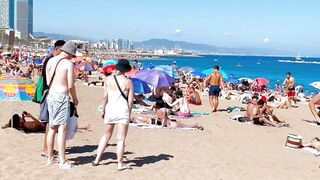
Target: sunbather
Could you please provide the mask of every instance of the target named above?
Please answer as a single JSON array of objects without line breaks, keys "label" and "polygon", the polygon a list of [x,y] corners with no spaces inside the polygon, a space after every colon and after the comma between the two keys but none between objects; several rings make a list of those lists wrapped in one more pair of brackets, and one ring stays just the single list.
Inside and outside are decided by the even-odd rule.
[{"label": "sunbather", "polygon": [[316,137],[312,139],[310,143],[304,144],[303,143],[301,147],[310,147],[315,149],[320,152],[320,139],[317,137]]},{"label": "sunbather", "polygon": [[188,89],[188,93],[187,98],[189,103],[192,104],[197,105],[201,105],[201,99],[199,94],[197,91],[196,92],[194,87],[189,87]]},{"label": "sunbather", "polygon": [[[46,125],[40,121],[28,112],[24,111],[21,116],[21,118],[18,114],[14,114],[7,124],[1,128],[5,128],[12,127],[18,130],[22,130],[25,132],[45,132]],[[26,118],[28,118],[32,120],[33,121],[27,121]]]}]

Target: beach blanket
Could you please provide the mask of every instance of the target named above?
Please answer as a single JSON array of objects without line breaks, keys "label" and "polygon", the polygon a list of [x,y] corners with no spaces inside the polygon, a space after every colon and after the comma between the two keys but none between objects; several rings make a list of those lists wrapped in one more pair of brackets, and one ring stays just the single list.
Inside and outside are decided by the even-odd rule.
[{"label": "beach blanket", "polygon": [[231,117],[229,117],[229,119],[234,121],[243,123],[253,125],[254,124],[253,121],[246,121],[245,117],[242,115],[235,115]]},{"label": "beach blanket", "polygon": [[287,147],[285,148],[296,150],[302,150],[310,153],[314,155],[315,157],[319,157],[320,156],[320,152],[315,149],[310,147],[306,147],[299,149]]},{"label": "beach blanket", "polygon": [[320,126],[317,122],[318,121],[312,120],[308,120],[302,119],[302,121],[304,121],[308,123],[310,125],[316,126]]},{"label": "beach blanket", "polygon": [[207,112],[190,112],[190,113],[193,117],[206,116],[210,114]]}]

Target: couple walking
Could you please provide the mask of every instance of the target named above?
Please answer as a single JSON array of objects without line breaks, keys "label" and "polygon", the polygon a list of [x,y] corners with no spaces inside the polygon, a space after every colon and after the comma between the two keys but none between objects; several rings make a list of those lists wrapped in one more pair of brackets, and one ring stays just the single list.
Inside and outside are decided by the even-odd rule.
[{"label": "couple walking", "polygon": [[[75,106],[79,104],[74,83],[73,70],[73,65],[70,60],[75,57],[77,48],[75,44],[71,42],[68,42],[62,46],[60,54],[50,58],[46,64],[45,71],[46,80],[49,90],[47,100],[49,115],[49,122],[47,138],[48,158],[48,165],[55,163],[53,150],[55,135],[57,133],[58,148],[59,154],[59,161],[58,166],[62,169],[69,169],[75,166],[74,165],[66,161],[65,153],[66,143],[66,137],[67,125],[70,118],[70,95]],[[130,168],[123,163],[123,159],[125,140],[127,134],[133,99],[133,86],[131,81],[124,76],[125,73],[131,70],[131,66],[127,60],[119,60],[117,66],[116,64],[117,70],[113,76],[109,76],[106,80],[103,101],[104,110],[102,116],[106,125],[106,132],[101,138],[97,152],[97,157],[92,163],[93,166],[97,166],[112,135],[115,126],[116,124],[118,129],[117,138],[117,144],[118,170],[124,170]]]}]

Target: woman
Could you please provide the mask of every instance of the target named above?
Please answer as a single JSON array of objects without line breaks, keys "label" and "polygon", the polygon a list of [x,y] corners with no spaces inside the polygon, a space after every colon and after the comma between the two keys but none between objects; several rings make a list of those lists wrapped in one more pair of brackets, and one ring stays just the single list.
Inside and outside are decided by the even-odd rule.
[{"label": "woman", "polygon": [[116,124],[118,129],[117,136],[117,143],[118,171],[119,171],[131,168],[123,163],[124,148],[125,144],[125,139],[127,134],[130,117],[133,101],[133,85],[131,81],[124,76],[125,73],[130,71],[131,67],[128,60],[122,59],[118,61],[116,66],[117,70],[113,75],[107,77],[105,84],[105,89],[102,106],[104,111],[103,110],[102,116],[106,125],[106,133],[102,137],[99,144],[97,151],[97,157],[92,163],[93,166],[97,166],[101,160],[101,157],[104,152],[107,145],[112,135],[115,126]]},{"label": "woman", "polygon": [[181,90],[178,90],[176,93],[176,98],[177,98],[175,102],[171,103],[168,103],[169,106],[172,107],[176,105],[178,105],[179,109],[179,110],[176,114],[177,116],[186,117],[191,117],[190,110],[188,104],[187,98],[182,96],[184,95],[183,94]]},{"label": "woman", "polygon": [[316,121],[319,126],[320,124],[320,116],[318,111],[317,113],[316,106],[316,105],[320,105],[320,93],[312,99],[309,103],[309,108]]}]

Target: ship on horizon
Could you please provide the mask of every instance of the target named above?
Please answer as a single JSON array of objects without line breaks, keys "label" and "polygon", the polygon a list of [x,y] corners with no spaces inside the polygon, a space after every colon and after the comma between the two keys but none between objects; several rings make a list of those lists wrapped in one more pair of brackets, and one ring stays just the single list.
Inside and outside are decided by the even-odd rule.
[{"label": "ship on horizon", "polygon": [[295,57],[295,60],[283,59],[278,60],[278,62],[285,63],[292,63],[307,64],[320,64],[320,62],[318,61],[304,61],[301,56],[300,53],[299,55]]}]

